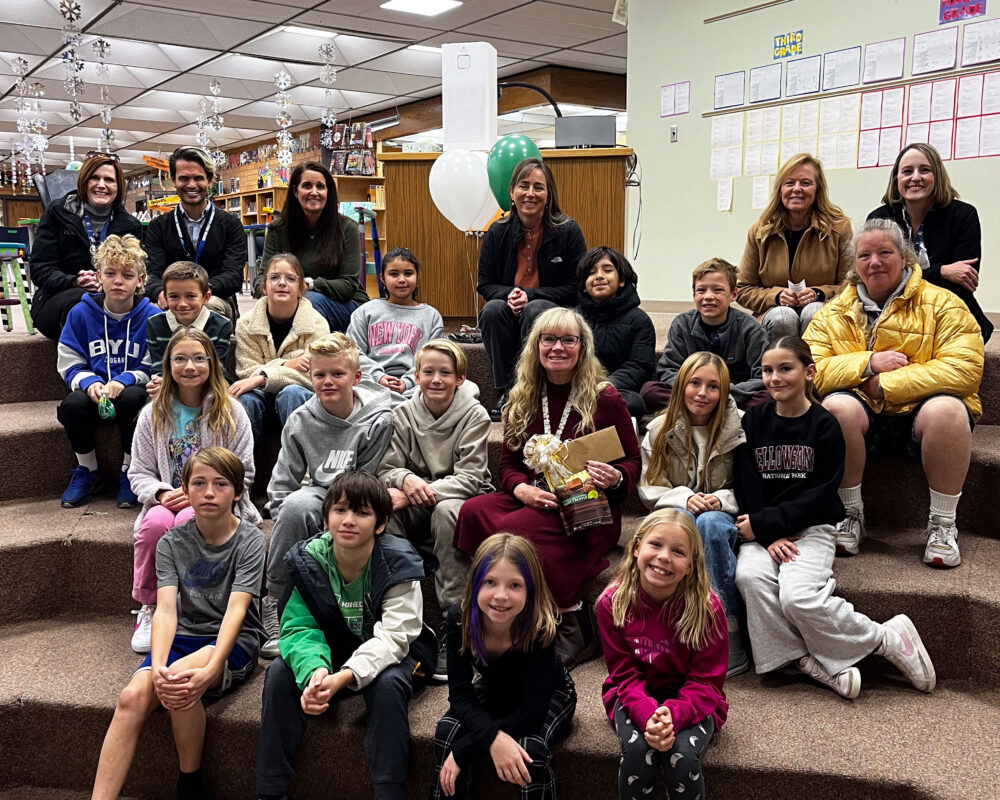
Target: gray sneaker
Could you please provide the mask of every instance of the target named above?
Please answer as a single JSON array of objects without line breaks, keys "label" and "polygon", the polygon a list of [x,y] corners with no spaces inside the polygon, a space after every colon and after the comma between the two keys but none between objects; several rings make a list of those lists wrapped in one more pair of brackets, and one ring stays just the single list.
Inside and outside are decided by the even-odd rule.
[{"label": "gray sneaker", "polygon": [[806,655],[797,661],[797,666],[800,671],[822,684],[827,686],[846,699],[853,700],[857,698],[860,692],[861,684],[860,671],[855,667],[850,667],[834,675],[827,672],[812,655]]},{"label": "gray sneaker", "polygon": [[847,514],[844,520],[838,523],[835,528],[836,538],[836,547],[837,555],[845,555],[852,556],[858,554],[861,542],[865,535],[865,522],[863,510],[847,509]]},{"label": "gray sneaker", "polygon": [[264,597],[261,602],[261,606],[264,628],[267,639],[261,649],[260,656],[266,659],[273,659],[281,653],[278,646],[279,632],[279,617],[277,607],[277,599],[269,595]]},{"label": "gray sneaker", "polygon": [[957,540],[958,532],[953,522],[949,523],[937,516],[931,515],[925,533],[927,537],[927,543],[922,561],[931,566],[947,568],[957,567],[962,563]]}]

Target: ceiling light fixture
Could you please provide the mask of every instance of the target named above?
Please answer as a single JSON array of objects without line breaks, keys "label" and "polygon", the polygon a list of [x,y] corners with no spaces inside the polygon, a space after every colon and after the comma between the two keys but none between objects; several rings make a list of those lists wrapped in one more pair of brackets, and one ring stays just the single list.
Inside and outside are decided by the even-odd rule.
[{"label": "ceiling light fixture", "polygon": [[458,0],[391,0],[381,3],[380,7],[387,10],[416,14],[426,16],[433,16],[460,7],[463,3]]},{"label": "ceiling light fixture", "polygon": [[400,114],[394,114],[394,115],[377,120],[376,120],[368,124],[373,134],[374,133],[398,125],[400,122]]},{"label": "ceiling light fixture", "polygon": [[324,37],[333,35],[333,32],[325,30],[300,26],[285,25],[281,27],[283,32],[303,35],[318,36]]},{"label": "ceiling light fixture", "polygon": [[437,54],[443,54],[443,48],[439,47],[418,44],[407,46],[407,49],[413,51]]}]

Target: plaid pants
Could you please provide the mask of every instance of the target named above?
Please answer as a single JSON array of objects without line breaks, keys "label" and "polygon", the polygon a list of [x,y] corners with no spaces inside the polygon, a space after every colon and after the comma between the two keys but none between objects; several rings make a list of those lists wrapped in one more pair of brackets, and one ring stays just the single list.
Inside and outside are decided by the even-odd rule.
[{"label": "plaid pants", "polygon": [[[518,739],[519,744],[527,751],[533,763],[527,766],[532,781],[520,788],[520,800],[559,800],[558,786],[552,761],[552,746],[568,735],[576,707],[577,695],[572,679],[567,672],[565,683],[556,689],[550,701],[545,721],[538,732]],[[433,785],[430,795],[431,800],[442,800],[445,796],[441,790],[439,777],[441,768],[452,749],[452,743],[461,731],[461,722],[447,712],[437,724],[434,743],[436,762]],[[456,799],[469,797],[476,780],[476,771],[480,764],[471,764],[460,772],[456,781]]]}]

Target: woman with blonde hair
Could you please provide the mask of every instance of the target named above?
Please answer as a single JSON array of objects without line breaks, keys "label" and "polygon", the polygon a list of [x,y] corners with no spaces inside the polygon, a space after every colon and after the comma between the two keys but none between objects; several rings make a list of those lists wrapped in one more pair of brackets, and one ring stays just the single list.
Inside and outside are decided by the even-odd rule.
[{"label": "woman with blonde hair", "polygon": [[821,162],[809,154],[801,153],[789,159],[777,172],[770,201],[758,220],[750,226],[743,255],[740,262],[737,289],[739,303],[756,315],[771,339],[786,335],[801,335],[824,302],[835,295],[851,267],[850,246],[852,232],[850,222],[840,208],[830,202]]},{"label": "woman with blonde hair", "polygon": [[[501,492],[472,498],[463,505],[456,525],[455,546],[471,556],[485,539],[497,530],[506,530],[528,538],[537,548],[548,584],[562,616],[556,647],[562,661],[569,667],[588,656],[596,640],[591,612],[581,604],[583,583],[597,575],[607,564],[605,556],[618,541],[621,524],[621,506],[639,478],[640,456],[635,430],[623,399],[609,382],[596,356],[592,332],[577,311],[553,307],[538,317],[521,351],[514,384],[505,411],[500,477]],[[541,473],[526,463],[526,451],[534,451],[547,435],[563,442],[613,426],[626,455],[612,464],[588,460],[585,467],[595,487],[606,493],[613,522],[569,535],[559,512],[558,502]]]}]

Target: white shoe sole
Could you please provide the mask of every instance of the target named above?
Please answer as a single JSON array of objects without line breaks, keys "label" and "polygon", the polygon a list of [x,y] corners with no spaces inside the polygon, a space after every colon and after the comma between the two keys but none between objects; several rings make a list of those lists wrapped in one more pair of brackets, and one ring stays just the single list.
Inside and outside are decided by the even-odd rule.
[{"label": "white shoe sole", "polygon": [[957,552],[951,555],[942,554],[926,549],[922,559],[923,563],[933,567],[948,569],[957,567],[961,565],[961,554]]},{"label": "white shoe sole", "polygon": [[902,629],[910,639],[917,655],[919,662],[927,677],[923,679],[916,679],[910,675],[891,659],[887,659],[903,673],[916,689],[928,693],[933,692],[936,686],[936,673],[928,652],[924,646],[917,630],[907,615],[899,615],[886,622],[886,626],[898,631]]}]

